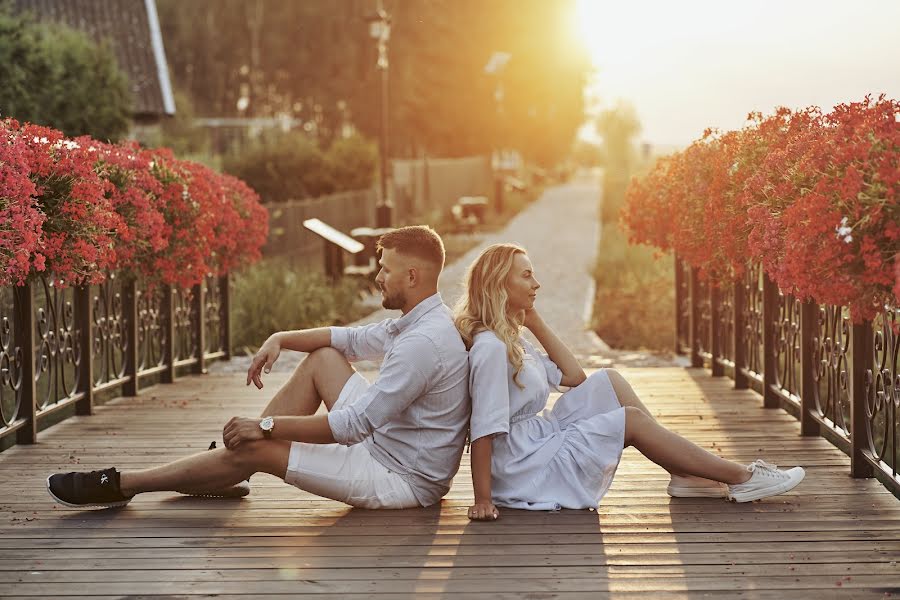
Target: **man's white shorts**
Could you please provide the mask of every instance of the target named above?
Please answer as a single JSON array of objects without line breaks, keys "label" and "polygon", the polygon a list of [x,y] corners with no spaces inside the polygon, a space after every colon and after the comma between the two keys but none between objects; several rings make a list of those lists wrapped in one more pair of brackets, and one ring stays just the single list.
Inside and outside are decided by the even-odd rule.
[{"label": "man's white shorts", "polygon": [[[371,509],[400,509],[420,506],[408,482],[400,475],[389,470],[373,458],[364,443],[347,446],[336,444],[312,444],[300,442],[292,442],[285,482],[317,495],[340,501],[355,507]],[[333,409],[338,409],[354,403],[367,389],[370,383],[356,371],[344,385]]]}]

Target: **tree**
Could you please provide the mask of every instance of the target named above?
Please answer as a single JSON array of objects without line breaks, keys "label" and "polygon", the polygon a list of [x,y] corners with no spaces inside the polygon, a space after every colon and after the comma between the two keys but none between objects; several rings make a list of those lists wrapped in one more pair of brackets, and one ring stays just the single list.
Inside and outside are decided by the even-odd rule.
[{"label": "tree", "polygon": [[[528,158],[548,166],[567,154],[584,116],[583,89],[590,66],[585,50],[573,43],[569,20],[575,0],[385,0],[385,8],[393,15],[390,45],[390,156],[417,156],[423,152],[450,157],[487,152],[498,145],[519,150]],[[211,117],[288,115],[301,121],[303,128],[325,148],[348,122],[370,139],[377,136],[380,128],[380,74],[375,67],[377,53],[363,16],[374,12],[374,0],[307,0],[300,2],[289,0],[158,0],[160,18],[173,78],[193,99],[198,115]],[[513,54],[500,82],[505,92],[502,105],[494,99],[498,82],[483,71],[491,55],[498,50]]]},{"label": "tree", "polygon": [[602,111],[598,116],[595,123],[597,132],[603,139],[604,165],[602,219],[606,224],[616,222],[631,175],[634,150],[633,139],[640,131],[641,126],[635,111],[631,104],[621,103],[613,108]]},{"label": "tree", "polygon": [[96,139],[115,141],[128,131],[131,100],[127,77],[119,70],[113,51],[105,44],[95,45],[85,35],[65,26],[40,24],[25,16],[12,14],[0,3],[0,88],[0,114],[20,120],[53,127],[70,136],[90,135]]}]

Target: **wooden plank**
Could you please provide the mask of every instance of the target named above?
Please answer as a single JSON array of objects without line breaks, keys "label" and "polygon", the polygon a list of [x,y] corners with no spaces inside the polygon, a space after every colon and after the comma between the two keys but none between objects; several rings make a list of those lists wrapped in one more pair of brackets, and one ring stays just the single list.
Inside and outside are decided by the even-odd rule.
[{"label": "wooden plank", "polygon": [[[740,506],[717,499],[671,499],[664,493],[668,475],[633,450],[626,450],[612,488],[598,510],[550,513],[504,510],[498,523],[470,523],[464,515],[473,495],[467,454],[449,493],[440,506],[402,511],[363,511],[302,492],[266,474],[252,477],[252,494],[243,500],[213,500],[182,497],[172,493],[144,494],[120,511],[70,511],[54,505],[46,495],[44,479],[51,471],[107,467],[144,468],[205,449],[231,415],[257,414],[268,395],[243,387],[240,376],[186,377],[174,385],[147,388],[145,396],[98,405],[94,416],[71,418],[41,433],[41,444],[0,453],[0,569],[4,574],[3,597],[144,596],[190,597],[212,594],[235,598],[313,594],[324,597],[520,597],[524,595],[664,598],[749,596],[763,598],[883,597],[885,593],[900,593],[900,503],[876,481],[849,478],[849,458],[821,438],[800,438],[797,421],[782,411],[762,409],[759,397],[696,369],[638,369],[623,372],[660,420],[716,454],[748,462],[760,456],[783,465],[802,464],[808,477],[793,493]],[[275,390],[289,375],[278,374],[266,381]]]}]

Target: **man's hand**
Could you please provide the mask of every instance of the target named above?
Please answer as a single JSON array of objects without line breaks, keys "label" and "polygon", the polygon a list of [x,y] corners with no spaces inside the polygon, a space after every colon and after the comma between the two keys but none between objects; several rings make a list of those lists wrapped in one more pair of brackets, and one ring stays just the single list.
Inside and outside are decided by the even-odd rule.
[{"label": "man's hand", "polygon": [[263,431],[260,427],[260,423],[262,419],[252,418],[232,417],[225,426],[223,432],[223,440],[226,448],[232,450],[238,447],[241,443],[246,442],[260,440],[264,439]]},{"label": "man's hand", "polygon": [[493,503],[489,502],[477,502],[468,509],[468,518],[471,520],[484,520],[491,521],[499,518],[499,511]]},{"label": "man's hand", "polygon": [[281,345],[276,335],[272,335],[266,341],[255,355],[248,370],[246,385],[250,385],[251,381],[255,384],[258,389],[262,389],[264,386],[261,379],[262,372],[269,373],[273,365],[280,355]]}]

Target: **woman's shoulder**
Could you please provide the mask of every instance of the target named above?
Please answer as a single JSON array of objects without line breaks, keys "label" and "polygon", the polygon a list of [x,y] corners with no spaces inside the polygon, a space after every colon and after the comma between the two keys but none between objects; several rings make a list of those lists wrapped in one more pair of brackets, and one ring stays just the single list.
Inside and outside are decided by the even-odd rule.
[{"label": "woman's shoulder", "polygon": [[506,351],[506,344],[491,330],[483,330],[474,336],[472,346],[470,350],[470,354],[488,354],[500,351],[505,355]]}]

